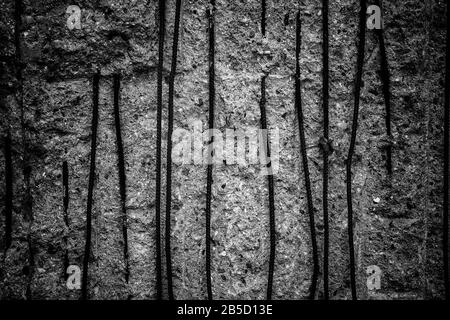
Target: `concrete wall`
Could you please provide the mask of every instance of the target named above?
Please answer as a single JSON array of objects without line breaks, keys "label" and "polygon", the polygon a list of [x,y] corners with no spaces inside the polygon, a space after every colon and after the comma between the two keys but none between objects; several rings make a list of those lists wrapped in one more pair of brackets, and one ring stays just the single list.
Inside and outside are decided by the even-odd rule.
[{"label": "concrete wall", "polygon": [[[0,0],[1,134],[12,133],[14,179],[13,242],[10,250],[0,252],[0,295],[2,299],[20,299],[28,297],[34,299],[78,299],[80,292],[66,289],[63,270],[64,238],[67,234],[70,263],[81,267],[83,262],[92,110],[92,75],[100,69],[100,114],[93,216],[93,236],[88,295],[92,299],[155,299],[155,202],[156,98],[158,43],[158,5],[156,0],[25,1],[22,18],[23,84],[23,109],[18,103],[14,59],[14,3],[10,0]],[[384,4],[385,32],[392,84],[393,174],[390,179],[386,173],[383,147],[385,143],[384,104],[379,76],[380,62],[377,37],[368,29],[358,134],[353,173],[358,295],[362,299],[441,299],[443,295],[441,238],[443,79],[445,40],[445,4],[440,1],[393,1]],[[312,272],[311,243],[294,99],[295,45],[295,13],[300,9],[303,28],[300,60],[307,144],[321,261],[323,232],[322,205],[322,155],[318,146],[322,131],[322,18],[320,1],[267,1],[266,39],[260,33],[260,1],[217,1],[216,26],[216,127],[224,132],[226,128],[259,127],[260,79],[264,71],[270,71],[267,80],[268,127],[280,129],[280,170],[275,177],[276,245],[274,299],[306,299]],[[267,284],[269,241],[267,178],[259,175],[257,166],[222,165],[214,168],[212,215],[212,281],[214,299],[264,299]],[[357,44],[359,0],[330,2],[330,134],[334,151],[330,157],[329,203],[330,217],[330,296],[334,299],[350,299],[345,181],[345,165],[350,137]],[[205,242],[206,166],[173,165],[172,246],[175,298],[205,299]],[[201,120],[206,129],[208,117],[208,40],[206,11],[208,0],[184,1],[175,92],[175,127],[189,129],[193,121]],[[131,277],[128,285],[124,282],[119,188],[113,112],[112,73],[122,73],[121,112],[127,178]],[[164,74],[163,159],[166,155],[167,102],[175,6],[175,0],[167,1]],[[69,229],[64,225],[63,212],[62,161],[69,161]],[[82,9],[82,30],[68,30],[66,8],[74,3]],[[368,292],[366,267],[377,264],[382,271],[381,290]],[[27,219],[26,184],[23,167],[27,155],[29,159],[32,220]],[[4,153],[0,151],[0,212],[4,212],[5,178]],[[0,237],[4,239],[4,214],[0,216]],[[320,281],[318,297],[322,298],[322,285]],[[30,255],[35,260],[30,270]]]}]

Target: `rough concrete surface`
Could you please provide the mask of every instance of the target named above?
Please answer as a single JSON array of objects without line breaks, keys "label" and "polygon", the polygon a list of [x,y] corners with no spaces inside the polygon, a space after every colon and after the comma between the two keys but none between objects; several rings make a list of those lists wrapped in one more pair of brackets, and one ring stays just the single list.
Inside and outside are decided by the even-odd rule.
[{"label": "rough concrete surface", "polygon": [[[80,292],[66,288],[63,263],[65,246],[62,238],[67,235],[70,264],[83,266],[92,112],[92,77],[97,69],[101,71],[99,118],[93,216],[93,233],[88,286],[90,299],[155,299],[155,190],[158,39],[158,2],[154,0],[102,0],[90,1],[24,0],[21,33],[23,68],[23,111],[18,102],[18,82],[14,60],[14,0],[0,0],[0,88],[1,136],[12,133],[13,185],[13,241],[9,250],[4,250],[4,214],[0,214],[0,299],[79,299]],[[394,0],[384,2],[384,27],[391,77],[393,148],[393,176],[386,175],[384,146],[386,142],[385,113],[380,76],[380,56],[377,36],[368,29],[356,150],[353,166],[353,191],[358,295],[360,299],[443,299],[442,223],[443,92],[445,41],[445,1]],[[276,250],[273,299],[307,299],[312,271],[311,243],[294,99],[295,47],[295,15],[300,9],[302,22],[301,75],[306,134],[320,256],[322,261],[323,226],[322,211],[322,155],[318,146],[322,132],[322,13],[320,1],[267,0],[266,38],[260,32],[261,1],[216,0],[216,129],[259,127],[260,78],[267,71],[267,127],[280,129],[280,169],[275,178]],[[214,299],[265,299],[269,256],[269,213],[267,178],[260,175],[258,166],[221,165],[214,168],[212,215],[212,282]],[[330,299],[351,299],[348,253],[345,165],[350,139],[357,46],[359,1],[355,0],[330,1],[329,18],[330,48],[330,135],[334,151],[330,156],[329,204],[330,218]],[[206,299],[205,242],[206,166],[174,164],[171,233],[174,290],[176,299]],[[207,0],[184,0],[175,89],[174,127],[192,130],[192,121],[201,120],[206,130],[208,123],[208,39]],[[125,150],[130,268],[130,282],[125,283],[118,172],[113,111],[112,75],[118,71],[122,74],[120,107]],[[165,165],[167,134],[167,101],[176,1],[168,0],[164,59],[163,154],[163,204],[165,199]],[[69,163],[69,229],[63,221],[62,161]],[[78,5],[82,10],[81,30],[69,30],[66,25],[68,5]],[[382,271],[380,290],[368,291],[366,267],[377,264]],[[0,213],[5,211],[5,153],[0,151]],[[32,202],[27,202],[24,160],[29,157]],[[323,298],[322,280],[316,298]]]}]

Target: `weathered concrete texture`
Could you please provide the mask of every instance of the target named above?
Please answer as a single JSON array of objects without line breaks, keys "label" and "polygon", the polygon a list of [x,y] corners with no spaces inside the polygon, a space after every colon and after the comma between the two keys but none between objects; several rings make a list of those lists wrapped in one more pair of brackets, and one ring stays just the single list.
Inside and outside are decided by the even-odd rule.
[{"label": "weathered concrete texture", "polygon": [[[63,269],[64,235],[68,236],[69,263],[83,266],[92,112],[92,76],[98,68],[101,72],[96,181],[94,195],[92,252],[90,260],[89,299],[155,299],[155,196],[158,15],[157,1],[106,0],[98,1],[24,1],[22,40],[24,67],[24,124],[16,97],[13,32],[14,2],[1,0],[0,20],[1,42],[1,135],[11,130],[13,141],[14,193],[13,246],[4,253],[4,214],[0,218],[0,295],[2,299],[24,299],[29,284],[32,299],[79,299],[80,292],[66,289]],[[358,296],[362,299],[441,299],[443,295],[441,239],[443,74],[445,38],[444,2],[408,0],[385,3],[385,35],[392,78],[393,176],[385,175],[385,111],[379,75],[380,66],[378,40],[368,29],[359,125],[353,171]],[[320,1],[267,1],[266,38],[260,34],[260,1],[219,1],[216,13],[216,127],[224,133],[226,129],[260,127],[260,78],[268,71],[266,94],[269,129],[280,129],[280,170],[275,177],[276,235],[277,245],[273,295],[275,299],[305,299],[308,295],[312,270],[311,243],[294,99],[295,45],[295,14],[300,8],[302,21],[301,80],[307,142],[320,255],[322,261],[323,226],[322,211],[322,155],[318,145],[322,132],[322,14]],[[266,295],[269,253],[269,218],[267,177],[259,175],[259,166],[224,165],[214,167],[212,214],[212,279],[214,299],[264,299]],[[356,57],[359,1],[344,0],[330,2],[330,133],[334,151],[330,157],[329,205],[330,217],[330,295],[332,299],[350,299],[345,181],[345,165],[350,137]],[[171,231],[175,298],[180,299],[202,299],[206,298],[205,243],[206,165],[174,165]],[[175,91],[175,128],[192,129],[193,122],[201,120],[204,130],[208,124],[208,66],[207,1],[184,0]],[[127,205],[129,221],[130,280],[127,285],[124,275],[123,244],[113,110],[112,73],[122,73],[121,114],[127,181]],[[174,24],[175,0],[167,1],[164,77],[163,146],[163,205],[165,200],[167,98]],[[32,168],[33,221],[25,221],[23,166],[24,152],[30,156]],[[382,270],[382,290],[373,293],[366,290],[366,267],[377,264]],[[64,225],[63,210],[62,161],[69,162],[69,229]],[[67,30],[65,11],[71,3],[82,7],[82,30]],[[0,152],[0,212],[4,211],[5,177],[4,152]],[[30,269],[28,239],[31,239],[34,264]],[[320,280],[318,298],[324,296]],[[162,235],[165,211],[162,205]]]},{"label": "weathered concrete texture", "polygon": [[[362,226],[366,225],[363,243],[363,262],[373,261],[384,267],[384,278],[389,285],[389,290],[385,290],[386,297],[399,298],[438,298],[442,289],[441,221],[442,177],[442,125],[443,49],[445,45],[443,7],[434,2],[418,6],[413,2],[406,2],[404,7],[396,7],[392,4],[386,4],[386,34],[392,77],[394,154],[393,163],[395,170],[391,181],[387,181],[383,173],[371,173],[374,178],[366,181],[373,195],[380,194],[382,201],[376,205],[372,204],[364,216],[367,220]],[[366,83],[370,85],[365,94],[365,100],[377,110],[382,111],[383,105],[379,99],[380,91],[376,85],[377,77],[375,71],[378,60],[375,55],[367,65],[368,73]],[[377,121],[375,112],[366,109],[362,116],[366,118],[366,130],[373,133],[370,141],[365,147],[374,155],[384,139],[375,126],[383,126],[381,119]],[[374,160],[382,166],[383,161],[378,155]],[[377,185],[386,186],[381,189]]]}]

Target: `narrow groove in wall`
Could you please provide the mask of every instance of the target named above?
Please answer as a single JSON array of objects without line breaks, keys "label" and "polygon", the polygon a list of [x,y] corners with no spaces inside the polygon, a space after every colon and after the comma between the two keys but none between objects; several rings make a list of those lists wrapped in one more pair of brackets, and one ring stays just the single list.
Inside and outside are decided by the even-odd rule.
[{"label": "narrow groove in wall", "polygon": [[[214,129],[215,105],[215,9],[216,11],[215,0],[210,0],[210,7],[207,11],[209,40],[209,112],[208,125],[209,129]],[[205,217],[206,221],[205,239],[206,245],[206,269],[207,297],[209,301],[213,299],[212,293],[211,272],[211,209],[212,195],[213,173],[213,166],[209,163],[207,167],[207,184]],[[210,137],[209,146],[212,146],[214,137]],[[211,155],[210,151],[208,155]]]},{"label": "narrow groove in wall", "polygon": [[171,242],[171,211],[172,189],[172,137],[174,121],[173,110],[174,112],[174,102],[175,80],[177,61],[178,47],[180,23],[182,0],[176,0],[175,22],[174,29],[174,33],[172,53],[171,71],[170,75],[169,84],[168,118],[167,158],[166,187],[166,206],[165,233],[166,264],[168,287],[168,294],[169,300],[173,300],[174,298],[172,278],[172,265]]},{"label": "narrow groove in wall", "polygon": [[347,222],[348,231],[349,251],[350,273],[350,278],[352,298],[353,300],[357,300],[356,283],[355,250],[354,247],[353,210],[352,187],[352,162],[354,154],[357,134],[359,109],[360,105],[360,98],[362,83],[362,77],[364,60],[365,48],[366,13],[366,0],[360,0],[359,31],[358,53],[357,60],[357,67],[355,80],[354,103],[352,123],[350,145],[346,165],[346,187],[348,211]]},{"label": "narrow groove in wall", "polygon": [[323,262],[324,299],[329,300],[329,225],[328,202],[328,155],[330,150],[329,143],[329,43],[328,20],[328,6],[329,8],[328,0],[322,0],[322,14],[323,40],[322,44],[323,56],[323,73],[322,77],[323,85],[323,100],[322,104],[323,110],[323,143],[322,147],[323,157],[323,209],[324,231],[324,245],[323,249],[324,253]]},{"label": "narrow groove in wall", "polygon": [[[269,265],[267,292],[266,296],[268,301],[272,299],[273,287],[274,268],[275,260],[276,249],[275,228],[275,216],[274,183],[274,178],[272,173],[270,169],[271,164],[270,160],[267,165],[268,173],[267,171],[268,185],[269,209],[269,222],[270,242]],[[261,129],[267,132],[266,99],[266,76],[261,77],[261,90],[260,111],[261,115],[260,122]],[[265,153],[269,160],[271,156],[269,144],[268,140],[260,144],[261,146],[266,148]],[[259,138],[265,139],[266,135],[263,133]]]},{"label": "narrow groove in wall", "polygon": [[99,111],[99,88],[100,74],[96,73],[93,78],[93,100],[91,134],[91,145],[90,166],[87,201],[86,220],[86,235],[84,257],[83,261],[82,292],[81,299],[85,301],[88,297],[88,285],[89,265],[91,250],[92,226],[92,218],[93,196],[94,186],[95,182],[96,168],[97,133],[98,129]]},{"label": "narrow groove in wall", "polygon": [[[63,184],[63,215],[66,231],[69,232],[69,226],[70,228],[69,221],[68,211],[69,201],[69,174],[68,165],[67,161],[64,161],[63,164],[62,176]],[[68,277],[67,270],[69,266],[69,259],[68,240],[68,236],[65,232],[63,239],[64,250],[63,273],[65,279],[69,278]]]},{"label": "narrow groove in wall", "polygon": [[128,283],[130,274],[129,259],[128,236],[128,223],[126,203],[127,198],[126,183],[126,176],[124,151],[120,115],[120,74],[114,74],[113,80],[114,82],[113,86],[114,96],[114,113],[115,125],[117,153],[120,194],[121,212],[121,218],[123,242],[123,257],[125,266],[124,275],[126,283]]},{"label": "narrow groove in wall", "polygon": [[162,131],[163,79],[164,51],[165,25],[165,20],[166,4],[164,0],[160,0],[158,8],[159,12],[159,30],[158,41],[159,45],[158,52],[157,90],[157,126],[156,149],[156,184],[155,207],[155,227],[156,261],[155,259],[156,267],[156,291],[158,301],[162,299],[162,265],[161,242],[161,160],[162,138]]},{"label": "narrow groove in wall", "polygon": [[301,25],[300,10],[296,16],[296,62],[295,85],[295,107],[297,115],[300,141],[300,148],[302,159],[303,170],[305,179],[305,186],[307,199],[307,203],[312,251],[313,269],[310,290],[309,299],[313,300],[316,294],[319,269],[318,249],[317,245],[315,221],[313,200],[311,188],[310,172],[309,169],[305,134],[304,123],[304,118],[302,102],[300,63],[301,45],[302,41],[301,36]]}]

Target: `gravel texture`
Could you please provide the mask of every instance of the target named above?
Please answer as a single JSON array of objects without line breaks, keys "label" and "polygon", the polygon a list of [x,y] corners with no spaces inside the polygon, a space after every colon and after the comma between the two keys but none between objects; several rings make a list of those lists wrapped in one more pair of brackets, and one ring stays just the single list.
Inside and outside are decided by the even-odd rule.
[{"label": "gravel texture", "polygon": [[[68,236],[69,264],[83,266],[92,112],[92,76],[97,69],[101,71],[99,123],[93,217],[93,236],[88,290],[90,299],[155,299],[155,225],[156,97],[158,45],[158,1],[108,0],[87,1],[25,0],[22,18],[23,84],[23,111],[17,101],[17,81],[14,70],[14,1],[0,0],[0,135],[11,130],[14,169],[13,238],[11,249],[4,251],[4,214],[0,214],[0,299],[26,299],[28,286],[31,299],[79,299],[80,291],[66,289],[63,264],[64,235]],[[385,34],[392,84],[393,176],[386,175],[384,146],[386,142],[378,41],[372,30],[367,33],[360,116],[353,170],[357,286],[359,299],[443,299],[442,226],[443,87],[445,40],[445,1],[394,0],[384,3]],[[266,38],[260,32],[260,1],[217,0],[216,25],[216,129],[259,127],[260,77],[267,71],[268,127],[280,129],[280,169],[275,178],[276,238],[277,242],[273,299],[307,299],[312,272],[311,243],[294,99],[295,43],[295,14],[300,9],[302,22],[301,75],[306,134],[320,256],[323,242],[322,196],[322,155],[318,146],[322,132],[322,14],[320,1],[267,0]],[[264,299],[267,283],[269,251],[269,219],[267,178],[259,174],[259,166],[220,165],[214,168],[212,212],[212,281],[214,299]],[[330,299],[350,299],[345,180],[345,164],[350,138],[357,43],[359,1],[353,0],[330,1],[330,134],[334,151],[330,156],[329,204],[330,218]],[[172,246],[175,298],[180,299],[202,299],[206,298],[205,243],[206,165],[173,165]],[[193,121],[202,121],[204,130],[208,123],[208,44],[206,0],[184,0],[178,64],[175,86],[175,128],[192,129]],[[119,188],[113,109],[112,74],[122,73],[121,112],[127,180],[127,204],[129,224],[130,282],[125,283]],[[165,171],[168,85],[172,47],[175,0],[167,1],[164,76],[163,143],[163,202],[165,198]],[[62,161],[69,163],[69,229],[63,221]],[[82,9],[82,30],[68,30],[66,8],[74,3]],[[366,269],[375,264],[382,270],[380,290],[368,291]],[[4,212],[5,179],[4,152],[0,152],[0,212]],[[28,203],[23,167],[27,156],[31,165],[30,181],[32,201]],[[317,297],[323,297],[321,280]],[[31,204],[32,220],[27,213]]]}]

